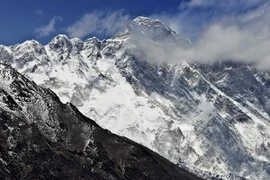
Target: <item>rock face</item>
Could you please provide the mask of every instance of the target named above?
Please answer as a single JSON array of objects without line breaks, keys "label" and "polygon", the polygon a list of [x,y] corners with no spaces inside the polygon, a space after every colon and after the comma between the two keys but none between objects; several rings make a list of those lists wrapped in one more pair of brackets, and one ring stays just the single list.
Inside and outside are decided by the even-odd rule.
[{"label": "rock face", "polygon": [[[206,65],[194,63],[163,64],[149,64],[144,58],[130,51],[130,37],[134,34],[147,34],[151,41],[156,42],[175,39],[179,42],[180,37],[160,21],[142,17],[138,17],[131,22],[127,29],[110,39],[101,41],[96,38],[91,38],[83,42],[78,39],[70,39],[64,35],[57,36],[48,44],[43,46],[34,40],[8,47],[0,46],[0,61],[10,64],[20,72],[39,85],[52,89],[59,97],[62,102],[71,102],[85,115],[94,120],[101,126],[119,135],[127,137],[153,150],[174,163],[178,163],[198,173],[205,171],[221,175],[226,179],[270,179],[270,82],[270,72],[260,72],[250,65],[227,62],[218,62],[212,65]],[[190,42],[183,38],[179,46]]]},{"label": "rock face", "polygon": [[21,75],[8,65],[0,64],[0,172],[0,178],[3,179],[103,179],[170,179],[199,180],[199,178],[171,163],[169,161],[148,149],[126,138],[115,135],[97,125],[95,122],[81,114],[72,104],[62,104],[59,99],[53,92],[48,89],[41,88]]}]

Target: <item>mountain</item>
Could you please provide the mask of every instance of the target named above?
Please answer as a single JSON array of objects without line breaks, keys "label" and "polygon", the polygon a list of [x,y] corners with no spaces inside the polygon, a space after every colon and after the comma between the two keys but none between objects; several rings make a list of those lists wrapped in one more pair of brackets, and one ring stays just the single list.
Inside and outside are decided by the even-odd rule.
[{"label": "mountain", "polygon": [[86,116],[95,120],[97,124],[117,134],[131,139],[147,147],[173,162],[188,168],[193,172],[205,174],[218,174],[225,179],[270,179],[270,88],[270,72],[260,72],[251,65],[229,62],[218,62],[211,65],[195,63],[153,63],[140,56],[131,49],[134,45],[130,39],[135,36],[139,42],[145,34],[154,45],[164,42],[176,42],[180,45],[187,46],[191,41],[174,32],[160,21],[144,17],[138,17],[132,21],[127,28],[113,37],[102,41],[96,38],[92,38],[82,41],[76,38],[70,39],[64,35],[57,35],[51,42],[44,46],[34,40],[8,47],[0,45],[0,61],[10,64],[21,73],[41,86],[52,89],[60,98],[62,102],[71,102]]},{"label": "mountain", "polygon": [[201,179],[191,174],[184,169],[178,167],[159,155],[144,147],[126,138],[115,135],[108,131],[103,129],[92,120],[81,114],[76,107],[69,103],[63,105],[57,96],[51,90],[39,87],[34,82],[27,79],[8,65],[0,64],[0,168],[0,178],[5,179],[107,179],[171,179],[198,180]]}]

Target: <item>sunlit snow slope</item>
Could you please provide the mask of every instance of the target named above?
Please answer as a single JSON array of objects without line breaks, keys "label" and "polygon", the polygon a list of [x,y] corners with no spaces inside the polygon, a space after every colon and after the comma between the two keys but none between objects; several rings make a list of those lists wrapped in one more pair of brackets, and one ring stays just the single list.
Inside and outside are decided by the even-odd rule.
[{"label": "sunlit snow slope", "polygon": [[[78,39],[70,39],[63,35],[58,35],[48,44],[44,46],[35,41],[29,41],[9,47],[0,46],[0,61],[10,64],[38,84],[50,88],[60,97],[62,102],[70,102],[77,106],[86,116],[96,120],[99,125],[113,132],[127,137],[148,147],[174,162],[187,165],[190,169],[195,168],[221,175],[226,179],[236,179],[241,176],[250,179],[270,179],[270,122],[269,118],[270,110],[270,73],[266,72],[262,73],[248,65],[225,62],[208,65],[186,63],[174,64],[149,64],[142,57],[138,57],[130,51],[128,39],[133,32],[145,34],[151,34],[152,41],[157,41],[161,38],[166,39],[173,39],[180,36],[159,21],[142,17],[138,17],[130,23],[127,29],[113,38],[101,41],[96,38],[91,38],[83,42]],[[182,43],[190,43],[183,38]]]}]

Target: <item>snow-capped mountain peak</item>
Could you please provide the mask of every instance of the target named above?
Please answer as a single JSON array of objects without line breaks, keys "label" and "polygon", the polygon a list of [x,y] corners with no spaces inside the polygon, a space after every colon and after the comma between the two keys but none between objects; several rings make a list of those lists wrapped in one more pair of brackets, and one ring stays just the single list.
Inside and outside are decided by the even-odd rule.
[{"label": "snow-capped mountain peak", "polygon": [[168,38],[169,36],[173,36],[177,34],[167,26],[160,21],[158,20],[153,19],[146,17],[140,16],[132,20],[125,30],[119,33],[116,37],[127,37],[131,35],[142,35],[146,36],[146,35],[152,38],[157,40],[159,39]]},{"label": "snow-capped mountain peak", "polygon": [[22,43],[23,44],[18,44],[14,46],[11,47],[13,52],[14,50],[18,56],[21,53],[29,52],[38,53],[40,54],[45,53],[44,47],[38,42],[34,40],[29,40]]},{"label": "snow-capped mountain peak", "polygon": [[59,35],[55,37],[50,41],[50,43],[48,45],[52,50],[65,49],[71,50],[72,46],[72,44],[69,38],[65,35]]},{"label": "snow-capped mountain peak", "polygon": [[270,112],[270,90],[269,86],[270,78],[270,72],[262,73],[243,64],[236,64],[227,62],[208,65],[192,63],[170,64],[150,64],[141,57],[137,56],[127,48],[130,42],[125,40],[131,36],[135,29],[139,33],[148,35],[153,41],[178,36],[159,21],[143,17],[138,17],[130,23],[127,29],[113,38],[101,41],[96,38],[91,38],[83,42],[78,39],[69,39],[63,35],[55,37],[45,48],[46,52],[39,56],[26,51],[20,56],[16,56],[14,52],[7,47],[0,47],[0,61],[7,62],[31,79],[42,86],[51,88],[60,98],[64,102],[72,102],[87,116],[96,120],[98,124],[120,135],[125,136],[148,147],[174,162],[183,164],[191,169],[198,169],[215,173],[227,179],[239,176],[252,179],[269,179],[270,159],[270,122],[269,118]]}]

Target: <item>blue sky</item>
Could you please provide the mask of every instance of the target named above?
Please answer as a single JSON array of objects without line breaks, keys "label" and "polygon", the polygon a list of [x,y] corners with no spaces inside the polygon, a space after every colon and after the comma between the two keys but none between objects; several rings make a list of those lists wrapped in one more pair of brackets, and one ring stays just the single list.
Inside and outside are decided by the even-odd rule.
[{"label": "blue sky", "polygon": [[[138,16],[147,16],[160,19],[174,30],[191,39],[195,39],[201,36],[201,34],[216,22],[222,22],[222,26],[235,25],[240,28],[246,26],[247,23],[242,23],[241,17],[251,14],[267,4],[268,0],[186,0],[180,1],[172,0],[168,1],[158,0],[135,0],[137,1],[117,0],[113,1],[109,0],[77,0],[73,2],[61,0],[27,0],[23,1],[13,0],[5,0],[1,2],[0,11],[0,22],[1,26],[0,35],[0,44],[9,45],[20,43],[29,39],[35,39],[44,44],[48,43],[53,37],[60,33],[66,34],[70,37],[77,37],[84,39],[89,37],[96,36],[100,39],[109,37],[113,35],[118,31],[124,28],[130,20]],[[262,25],[266,17],[264,15],[261,23]]]},{"label": "blue sky", "polygon": [[[149,16],[154,13],[158,13],[164,11],[176,11],[179,5],[179,1],[172,0],[165,3],[161,0],[136,1],[118,0],[114,1],[108,0],[78,0],[74,1],[56,0],[27,0],[23,1],[13,0],[2,0],[0,8],[0,22],[1,26],[0,35],[0,44],[8,45],[18,43],[28,39],[37,39],[43,43],[47,43],[52,37],[59,33],[67,34],[65,29],[72,24],[80,19],[84,14],[91,13],[94,11],[106,12],[123,11],[123,13],[128,14],[132,18],[140,15]],[[47,25],[53,17],[56,17],[55,30],[48,34],[49,35],[40,36],[35,32],[35,28],[38,28]]]}]

